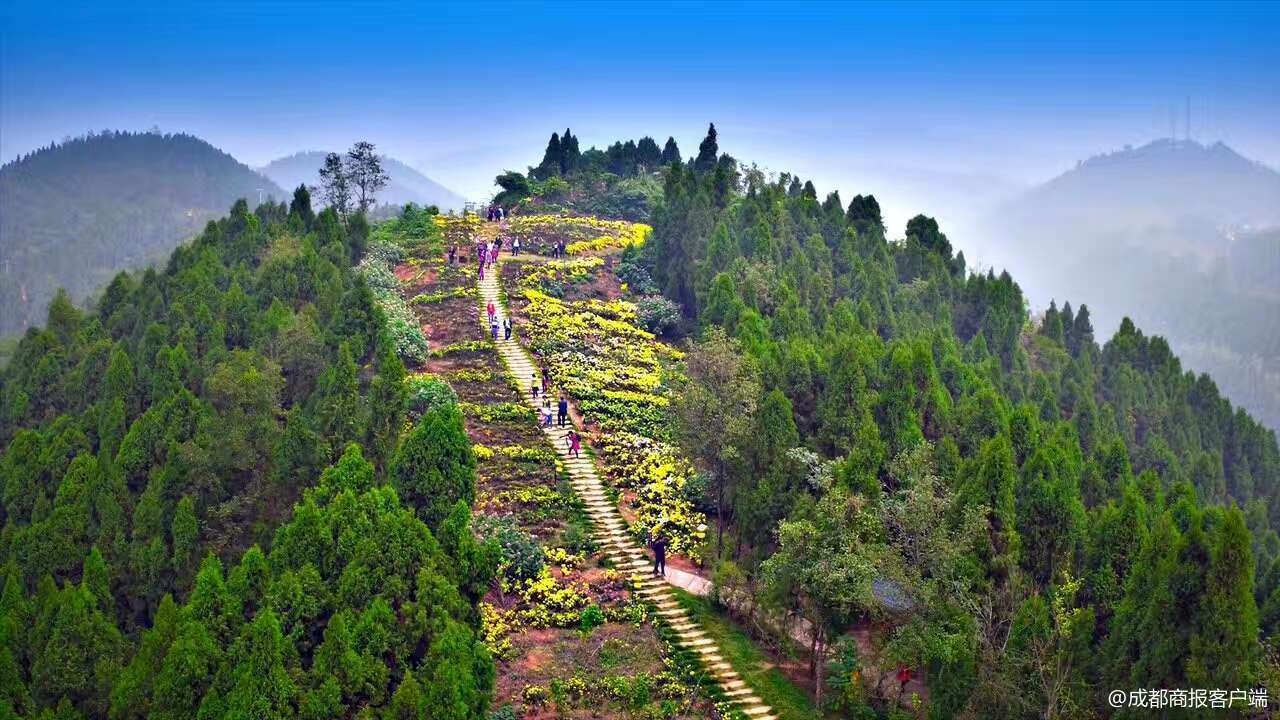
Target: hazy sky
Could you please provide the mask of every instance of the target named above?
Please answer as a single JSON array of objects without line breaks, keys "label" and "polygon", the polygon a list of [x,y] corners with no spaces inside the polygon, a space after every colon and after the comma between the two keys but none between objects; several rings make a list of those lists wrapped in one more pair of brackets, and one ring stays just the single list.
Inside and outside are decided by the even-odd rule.
[{"label": "hazy sky", "polygon": [[340,148],[363,138],[473,199],[487,196],[496,173],[537,163],[549,132],[570,126],[586,146],[642,135],[675,136],[686,154],[695,150],[709,120],[717,123],[723,151],[774,170],[791,170],[815,181],[820,191],[875,192],[886,209],[892,231],[919,209],[946,219],[1022,184],[1046,179],[1088,155],[1168,135],[1172,108],[1182,135],[1185,97],[1191,96],[1193,137],[1225,141],[1247,156],[1280,168],[1280,4],[813,4],[435,4],[166,2],[153,5],[0,1],[0,158],[5,161],[52,140],[104,128],[181,130],[204,138],[253,166],[299,150]]}]

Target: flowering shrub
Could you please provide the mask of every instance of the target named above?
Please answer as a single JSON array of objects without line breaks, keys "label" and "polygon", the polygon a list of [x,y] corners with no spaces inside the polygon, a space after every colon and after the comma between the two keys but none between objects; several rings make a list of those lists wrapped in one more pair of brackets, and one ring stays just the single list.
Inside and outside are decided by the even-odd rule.
[{"label": "flowering shrub", "polygon": [[530,447],[516,445],[500,447],[496,451],[516,461],[523,462],[555,462],[558,456],[555,451],[546,446]]},{"label": "flowering shrub", "polygon": [[492,370],[488,369],[463,368],[446,373],[450,382],[473,383],[478,383],[489,382],[499,378]]},{"label": "flowering shrub", "polygon": [[432,304],[458,297],[476,296],[476,290],[474,287],[462,286],[437,293],[420,294],[409,300],[409,305]]},{"label": "flowering shrub", "polygon": [[679,319],[679,305],[664,297],[655,295],[643,297],[635,306],[635,311],[641,325],[651,332],[658,334],[662,334],[676,326]]},{"label": "flowering shrub", "polygon": [[539,579],[545,572],[546,557],[542,548],[532,536],[516,527],[510,518],[498,518],[491,516],[480,515],[475,522],[476,533],[481,538],[495,540],[501,549],[501,557],[498,568],[499,580],[504,588],[516,587]]},{"label": "flowering shrub", "polygon": [[476,503],[477,508],[483,509],[489,506],[507,507],[513,505],[519,505],[529,507],[550,507],[563,508],[569,505],[567,498],[554,489],[543,486],[528,486],[504,490],[494,493],[483,493],[477,499]]},{"label": "flowering shrub", "polygon": [[474,340],[470,341],[465,341],[442,347],[430,352],[431,357],[439,358],[454,354],[475,353],[481,353],[493,350],[495,348],[494,343],[490,340]]},{"label": "flowering shrub", "polygon": [[521,240],[523,246],[532,251],[548,254],[551,246],[558,242],[566,242],[566,250],[571,254],[620,247],[624,248],[641,245],[652,231],[648,225],[601,219],[593,217],[575,217],[559,215],[535,214],[531,215],[518,215],[512,218],[508,226],[508,235]]},{"label": "flowering shrub", "polygon": [[614,485],[635,490],[633,530],[641,541],[659,529],[668,537],[672,551],[695,556],[705,533],[705,517],[695,510],[685,491],[686,481],[694,475],[691,466],[665,441],[669,436],[668,398],[663,382],[662,356],[679,357],[678,353],[655,341],[655,335],[635,325],[636,313],[631,303],[591,301],[567,302],[530,287],[530,276],[544,277],[545,269],[534,269],[520,280],[528,324],[524,336],[562,390],[575,399],[586,420],[598,426],[603,436],[602,454]]},{"label": "flowering shrub", "polygon": [[536,410],[529,406],[519,403],[510,402],[481,404],[469,403],[458,403],[464,414],[469,417],[476,418],[485,423],[516,421],[527,420],[536,418]]},{"label": "flowering shrub", "polygon": [[581,566],[586,560],[585,555],[580,553],[571,553],[563,548],[557,547],[545,548],[545,555],[548,562],[561,568],[562,572],[566,573]]},{"label": "flowering shrub", "polygon": [[456,215],[451,214],[447,215],[435,215],[433,219],[440,230],[446,243],[465,245],[479,231],[483,224],[483,220],[479,216],[472,214]]},{"label": "flowering shrub", "polygon": [[705,537],[706,517],[696,510],[686,492],[686,484],[696,475],[693,466],[679,455],[674,448],[664,443],[633,434],[619,433],[606,437],[600,449],[607,476],[616,486],[635,490],[637,494],[635,503],[636,517],[631,526],[633,532],[643,540],[659,530],[668,537],[673,552],[695,555]]},{"label": "flowering shrub", "polygon": [[428,373],[409,376],[408,381],[408,392],[406,398],[407,408],[412,416],[419,416],[436,407],[447,405],[456,404],[458,399],[452,388],[436,376]]},{"label": "flowering shrub", "polygon": [[427,360],[427,344],[417,320],[400,295],[398,282],[391,268],[403,258],[401,249],[388,243],[374,240],[370,245],[358,268],[366,280],[378,305],[386,317],[387,327],[399,355],[409,364],[420,365]]},{"label": "flowering shrub", "polygon": [[561,297],[570,285],[588,280],[593,269],[602,265],[604,260],[593,256],[562,261],[557,260],[524,267],[525,271],[521,282],[523,287]]}]

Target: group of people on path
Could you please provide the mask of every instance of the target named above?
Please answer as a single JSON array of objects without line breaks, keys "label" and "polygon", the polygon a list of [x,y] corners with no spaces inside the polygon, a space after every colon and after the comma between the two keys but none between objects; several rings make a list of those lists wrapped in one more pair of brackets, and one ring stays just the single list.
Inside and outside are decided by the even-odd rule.
[{"label": "group of people on path", "polygon": [[[498,339],[499,327],[499,323],[497,319],[495,304],[491,300],[487,305],[487,313],[492,339],[496,342]],[[504,334],[503,340],[510,340],[512,335],[512,323],[509,317],[502,318],[501,327]]]},{"label": "group of people on path", "polygon": [[559,240],[552,244],[552,253],[551,257],[554,259],[559,259],[567,256],[567,246],[564,240]]},{"label": "group of people on path", "polygon": [[[569,423],[569,409],[567,397],[561,392],[553,412],[549,372],[543,367],[540,381],[537,374],[532,374],[530,388],[531,396],[535,401],[541,396],[543,400],[541,408],[542,423],[544,427],[552,427],[554,414],[558,426],[563,427]],[[569,448],[576,454],[577,446]],[[576,431],[571,431],[571,435],[576,436]]]},{"label": "group of people on path", "polygon": [[[485,269],[495,267],[504,242],[504,238],[500,236],[492,241],[487,242],[482,239],[477,241],[474,248],[474,255],[477,261],[478,278],[484,280]],[[458,262],[459,246],[454,242],[447,250],[447,259],[449,265]],[[510,247],[510,251],[513,257],[519,255],[521,248],[521,242],[519,238],[513,238]]]},{"label": "group of people on path", "polygon": [[499,205],[490,205],[487,209],[486,217],[489,222],[501,222],[505,220],[506,216],[504,208]]}]

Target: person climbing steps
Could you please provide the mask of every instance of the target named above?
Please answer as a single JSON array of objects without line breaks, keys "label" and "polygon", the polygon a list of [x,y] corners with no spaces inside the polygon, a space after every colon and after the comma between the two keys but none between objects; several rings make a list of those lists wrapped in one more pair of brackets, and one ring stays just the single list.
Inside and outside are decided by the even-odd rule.
[{"label": "person climbing steps", "polygon": [[650,540],[650,547],[654,554],[654,565],[652,573],[655,577],[661,576],[665,578],[665,559],[667,543],[663,532],[661,528],[656,528],[653,533]]}]

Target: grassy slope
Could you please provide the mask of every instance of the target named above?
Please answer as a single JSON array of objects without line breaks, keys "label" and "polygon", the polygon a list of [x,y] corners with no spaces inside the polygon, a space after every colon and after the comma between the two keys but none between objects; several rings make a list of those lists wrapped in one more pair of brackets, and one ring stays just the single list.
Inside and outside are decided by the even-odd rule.
[{"label": "grassy slope", "polygon": [[784,720],[807,720],[825,716],[818,712],[806,691],[797,685],[773,662],[739,626],[723,612],[713,607],[708,600],[677,589],[676,593],[680,603],[717,643],[726,659],[743,677],[752,689]]}]

